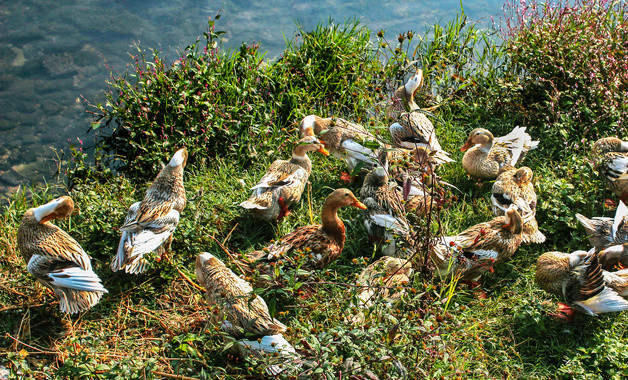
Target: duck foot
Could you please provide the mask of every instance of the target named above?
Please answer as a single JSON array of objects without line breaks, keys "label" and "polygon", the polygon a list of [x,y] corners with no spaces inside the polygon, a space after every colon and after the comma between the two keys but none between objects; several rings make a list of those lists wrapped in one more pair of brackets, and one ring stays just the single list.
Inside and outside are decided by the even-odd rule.
[{"label": "duck foot", "polygon": [[278,201],[280,208],[280,212],[277,218],[277,220],[280,220],[285,217],[291,214],[291,211],[289,210],[287,205],[286,205],[284,200],[281,196],[278,200]]},{"label": "duck foot", "polygon": [[576,312],[572,307],[564,303],[559,303],[559,305],[556,313],[550,315],[556,319],[559,320],[566,322],[572,322],[574,319]]}]

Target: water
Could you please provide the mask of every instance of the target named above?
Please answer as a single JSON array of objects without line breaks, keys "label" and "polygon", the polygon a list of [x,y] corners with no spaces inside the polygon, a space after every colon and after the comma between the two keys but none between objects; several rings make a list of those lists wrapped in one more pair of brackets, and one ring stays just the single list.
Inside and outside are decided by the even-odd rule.
[{"label": "water", "polygon": [[[206,30],[208,18],[222,13],[216,29],[227,31],[224,47],[236,48],[243,42],[258,42],[269,60],[279,55],[285,47],[284,38],[291,39],[296,29],[295,20],[308,30],[331,17],[339,23],[348,17],[356,17],[374,31],[385,29],[391,40],[399,33],[411,30],[421,33],[427,25],[447,22],[460,11],[459,0],[395,1],[382,2],[329,0],[304,2],[285,0],[265,1],[232,0],[228,1],[172,0],[164,1],[150,0],[4,0],[0,5],[0,197],[20,184],[53,180],[57,159],[69,143],[78,144],[84,140],[86,150],[93,144],[93,136],[87,134],[92,119],[89,104],[103,101],[110,68],[119,73],[126,71],[138,44],[145,48],[152,47],[159,49],[172,59]],[[464,12],[472,19],[490,23],[490,17],[501,13],[502,0],[463,0]]]}]

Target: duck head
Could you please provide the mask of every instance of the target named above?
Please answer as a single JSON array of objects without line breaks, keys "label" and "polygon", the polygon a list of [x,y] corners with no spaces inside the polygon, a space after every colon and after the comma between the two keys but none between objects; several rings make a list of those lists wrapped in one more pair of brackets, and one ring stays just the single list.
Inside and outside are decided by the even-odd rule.
[{"label": "duck head", "polygon": [[38,207],[33,210],[34,215],[36,219],[39,223],[44,223],[51,220],[56,219],[60,219],[68,217],[72,213],[74,209],[74,204],[72,199],[68,196],[62,196],[45,204]]},{"label": "duck head", "polygon": [[461,147],[461,151],[465,151],[474,146],[478,144],[485,146],[492,146],[494,138],[492,133],[486,129],[482,128],[477,128],[472,131],[469,136],[465,144]]},{"label": "duck head", "polygon": [[326,205],[330,205],[334,208],[338,208],[346,206],[351,206],[356,207],[362,209],[366,209],[366,206],[358,200],[355,196],[350,190],[345,188],[341,188],[336,190],[330,194],[327,198],[325,202]]},{"label": "duck head", "polygon": [[509,231],[514,234],[522,234],[523,224],[522,218],[517,209],[517,205],[513,204],[505,211],[505,216],[503,228]]},{"label": "duck head", "polygon": [[325,148],[324,143],[317,138],[313,135],[308,135],[297,142],[297,144],[293,150],[293,155],[302,157],[308,152],[317,151],[326,156],[329,156],[329,152]]},{"label": "duck head", "polygon": [[173,156],[169,164],[169,166],[173,167],[177,167],[181,165],[184,169],[187,162],[188,157],[188,153],[186,148],[181,148],[183,149],[178,150]]}]

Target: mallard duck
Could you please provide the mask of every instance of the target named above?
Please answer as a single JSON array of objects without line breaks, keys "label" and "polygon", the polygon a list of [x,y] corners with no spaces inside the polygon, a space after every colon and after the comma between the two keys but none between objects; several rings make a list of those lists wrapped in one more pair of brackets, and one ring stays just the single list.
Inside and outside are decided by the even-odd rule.
[{"label": "mallard duck", "polygon": [[590,315],[594,316],[600,313],[628,310],[628,302],[622,296],[628,296],[628,270],[623,270],[616,272],[603,271],[598,261],[598,256],[593,248],[590,252],[578,251],[568,254],[560,252],[546,252],[538,258],[535,279],[538,285],[544,290],[559,297],[568,304],[560,306],[559,311],[568,316],[573,314],[572,306]]},{"label": "mallard duck", "polygon": [[97,274],[93,272],[90,258],[77,241],[60,228],[49,222],[55,219],[62,219],[67,217],[74,211],[74,204],[70,196],[63,196],[41,206],[28,209],[23,217],[18,230],[17,241],[18,248],[27,264],[27,270],[41,283],[52,290],[59,299],[59,305],[61,312],[71,314],[87,310],[97,304],[104,293],[108,293]]},{"label": "mallard duck", "polygon": [[510,258],[520,246],[522,239],[523,221],[515,205],[511,205],[506,211],[504,216],[495,217],[490,221],[477,224],[465,230],[456,236],[443,238],[442,242],[436,245],[430,253],[430,257],[435,265],[436,271],[441,277],[452,275],[460,276],[463,280],[476,281],[482,273],[491,270],[493,266]]},{"label": "mallard duck", "polygon": [[538,230],[538,224],[535,218],[537,201],[536,193],[532,182],[533,172],[529,167],[522,167],[518,169],[508,165],[501,168],[500,173],[492,188],[491,200],[494,214],[498,216],[503,215],[508,207],[513,204],[517,205],[524,222],[522,236],[522,240],[523,244],[536,243],[543,243],[547,238]]},{"label": "mallard duck", "polygon": [[337,214],[340,207],[349,206],[365,209],[367,207],[359,201],[350,190],[342,188],[334,191],[327,197],[322,208],[321,215],[322,224],[310,225],[297,228],[263,250],[250,253],[245,261],[255,264],[263,264],[264,262],[282,260],[288,262],[293,261],[298,253],[310,256],[309,262],[303,265],[303,269],[314,268],[319,269],[324,267],[339,257],[343,249],[345,240],[345,229],[344,224]]},{"label": "mallard duck", "polygon": [[594,217],[590,219],[580,214],[576,214],[576,217],[581,223],[587,232],[589,241],[592,246],[599,250],[609,246],[628,242],[628,209],[624,203],[620,201],[614,218],[602,217]]},{"label": "mallard duck", "polygon": [[344,119],[332,117],[328,118],[324,118],[314,115],[309,115],[302,120],[300,128],[302,136],[316,136],[323,142],[330,153],[334,157],[345,160],[349,169],[354,170],[358,164],[363,163],[368,167],[372,167],[378,165],[377,157],[373,149],[380,146],[376,138],[362,126],[348,121]]},{"label": "mallard duck", "polygon": [[529,150],[534,149],[538,146],[539,141],[532,141],[530,135],[525,132],[526,128],[522,127],[516,127],[508,135],[500,137],[494,138],[491,132],[483,128],[474,129],[470,134],[466,142],[460,149],[465,152],[462,160],[462,164],[467,173],[472,177],[479,179],[493,179],[497,178],[500,168],[506,165],[517,166]]},{"label": "mallard duck", "polygon": [[389,180],[385,167],[380,166],[374,169],[366,175],[360,194],[362,202],[366,207],[364,211],[364,222],[366,229],[371,241],[382,245],[382,250],[384,254],[391,255],[395,253],[396,249],[396,242],[395,235],[403,237],[410,233],[410,228],[405,216],[405,212],[402,192],[397,186],[396,182]]},{"label": "mallard duck", "polygon": [[613,191],[624,202],[628,202],[628,143],[614,137],[598,139],[594,144],[592,151],[595,163],[596,171],[601,175],[611,191]]},{"label": "mallard duck", "polygon": [[419,69],[405,84],[396,90],[389,102],[387,110],[387,115],[394,122],[390,125],[389,129],[394,146],[402,148],[411,149],[419,147],[424,147],[428,148],[438,156],[441,162],[453,162],[454,160],[449,157],[447,152],[443,151],[437,139],[434,126],[431,122],[421,110],[414,100],[414,96],[416,92],[421,86],[423,82],[422,70]]},{"label": "mallard duck", "polygon": [[254,194],[248,199],[239,205],[244,208],[251,210],[251,215],[267,220],[281,219],[290,213],[288,207],[300,200],[313,165],[306,153],[316,151],[328,156],[329,154],[322,144],[315,136],[306,136],[297,143],[293,150],[292,157],[289,161],[285,160],[275,160],[260,181],[252,189]]},{"label": "mallard duck", "polygon": [[169,163],[161,171],[146,192],[144,199],[131,205],[127,213],[123,226],[120,228],[122,232],[117,254],[112,261],[111,267],[114,272],[123,269],[128,273],[133,274],[143,273],[148,267],[149,263],[144,256],[154,251],[163,255],[170,247],[172,236],[179,221],[180,214],[186,206],[186,196],[183,181],[183,172],[188,156],[187,150],[183,148],[176,152]]},{"label": "mallard duck", "polygon": [[[393,302],[401,298],[405,292],[403,288],[397,289],[399,287],[410,283],[413,270],[410,261],[389,256],[384,256],[366,267],[360,274],[357,281],[357,285],[363,287],[357,298],[359,308],[367,308],[371,306],[375,300],[382,299],[388,302]],[[363,321],[363,313],[360,311],[351,319],[351,323],[359,323]]]},{"label": "mallard duck", "polygon": [[[206,298],[209,303],[217,306],[220,311],[218,322],[222,322],[222,330],[237,340],[237,350],[241,355],[245,356],[262,352],[269,353],[277,353],[281,356],[292,358],[298,356],[293,346],[285,340],[282,334],[286,330],[286,326],[271,316],[267,305],[263,298],[254,293],[253,287],[245,280],[237,276],[219,259],[206,251],[197,256],[195,266],[197,279],[206,291]],[[278,368],[272,366],[267,369],[274,374]]]}]

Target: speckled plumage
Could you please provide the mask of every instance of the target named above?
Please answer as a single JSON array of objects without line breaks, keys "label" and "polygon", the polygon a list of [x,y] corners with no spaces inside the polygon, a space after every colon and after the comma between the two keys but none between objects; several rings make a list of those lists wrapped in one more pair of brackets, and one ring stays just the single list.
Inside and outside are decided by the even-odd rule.
[{"label": "speckled plumage", "polygon": [[180,215],[186,204],[186,196],[183,181],[183,172],[187,159],[187,149],[182,149],[176,152],[169,164],[164,167],[148,189],[143,200],[135,203],[130,207],[121,230],[122,234],[116,255],[112,261],[111,267],[114,272],[123,269],[128,273],[135,274],[142,273],[148,268],[149,264],[144,255],[154,251],[159,253],[163,253],[172,240],[172,235],[178,223]]},{"label": "speckled plumage", "polygon": [[543,243],[546,239],[544,235],[539,231],[537,222],[535,218],[537,201],[537,197],[532,180],[533,176],[532,170],[527,167],[522,167],[517,169],[509,165],[502,168],[500,174],[492,187],[491,201],[493,207],[493,211],[496,216],[503,215],[508,207],[512,204],[516,204],[524,222],[522,236],[522,240],[523,244],[536,243]]},{"label": "speckled plumage", "polygon": [[594,217],[590,219],[580,214],[575,215],[585,229],[591,246],[599,250],[612,245],[622,244],[628,242],[628,209],[624,203],[620,201],[614,218],[604,217]]},{"label": "speckled plumage", "polygon": [[372,148],[365,146],[367,143],[375,146],[379,146],[377,139],[361,125],[337,117],[324,118],[314,115],[309,115],[302,120],[300,129],[302,136],[309,136],[316,135],[324,144],[332,156],[346,161],[349,168],[352,170],[361,162],[371,167],[378,164],[377,157]]},{"label": "speckled plumage", "polygon": [[511,206],[507,211],[505,216],[497,216],[490,221],[477,224],[465,230],[456,236],[444,238],[430,254],[439,275],[443,276],[452,274],[457,275],[466,280],[474,280],[493,266],[510,258],[521,245],[522,239],[521,235],[523,222],[515,207]]},{"label": "speckled plumage", "polygon": [[[410,261],[389,256],[384,256],[368,266],[361,272],[357,280],[357,285],[364,287],[357,296],[359,308],[367,308],[371,306],[375,300],[382,299],[388,302],[393,302],[401,298],[405,293],[405,288],[396,289],[410,283],[413,271],[412,266]],[[363,319],[363,315],[360,310],[351,320],[352,323],[360,323]]]},{"label": "speckled plumage", "polygon": [[304,255],[309,258],[301,268],[305,269],[321,269],[339,257],[343,249],[345,240],[345,229],[344,224],[337,214],[339,208],[345,206],[366,207],[358,201],[349,189],[338,189],[328,196],[323,206],[321,214],[322,224],[310,225],[297,228],[263,250],[250,253],[247,261],[262,267],[269,261],[283,260],[287,266],[292,266],[298,254]]},{"label": "speckled plumage", "polygon": [[506,136],[494,138],[491,132],[483,128],[474,129],[470,134],[466,142],[460,150],[466,151],[462,160],[462,164],[466,172],[472,177],[479,179],[493,179],[497,178],[501,168],[507,165],[516,166],[521,162],[528,151],[537,147],[539,141],[532,141],[530,135],[526,133],[524,127],[517,127]]},{"label": "speckled plumage", "polygon": [[28,209],[23,217],[18,230],[17,245],[24,259],[27,263],[27,269],[38,281],[51,289],[60,300],[60,311],[70,314],[86,310],[94,306],[107,291],[102,285],[100,278],[93,272],[90,258],[77,241],[57,226],[47,221],[53,219],[64,218],[70,215],[74,208],[71,197],[63,196],[37,209],[50,205],[55,206],[54,210],[50,209],[40,221],[35,208]]},{"label": "speckled plumage", "polygon": [[625,202],[628,202],[628,142],[625,142],[615,137],[608,137],[597,140],[594,144],[591,151],[596,170],[609,188],[613,192]]},{"label": "speckled plumage", "polygon": [[600,313],[624,310],[628,309],[628,302],[620,296],[628,295],[628,270],[613,272],[603,271],[598,261],[598,256],[593,252],[577,251],[570,254],[559,252],[548,252],[538,257],[535,278],[537,284],[544,290],[559,297],[570,305],[574,306],[590,315],[596,315]]},{"label": "speckled plumage", "polygon": [[250,198],[240,204],[244,208],[248,209],[253,216],[266,220],[273,220],[285,216],[281,205],[282,201],[286,209],[300,200],[313,166],[306,152],[318,151],[324,154],[328,154],[323,145],[318,139],[312,136],[306,136],[297,143],[293,150],[293,154],[291,160],[275,160],[266,173],[252,189],[253,193]]},{"label": "speckled plumage", "polygon": [[387,115],[390,120],[400,125],[389,128],[394,146],[412,149],[418,146],[425,146],[434,151],[443,151],[436,136],[435,129],[432,123],[420,109],[414,99],[414,96],[423,83],[422,70],[419,69],[407,82],[407,83],[396,90],[389,102],[387,108]]},{"label": "speckled plumage", "polygon": [[395,236],[400,236],[402,237],[410,232],[410,228],[408,222],[405,217],[405,211],[402,191],[397,186],[396,182],[390,181],[384,167],[377,167],[367,174],[364,180],[363,185],[360,191],[360,197],[366,208],[364,211],[364,223],[371,241],[382,244],[382,249],[385,254],[393,255],[396,250],[396,241]]},{"label": "speckled plumage", "polygon": [[236,338],[255,336],[274,335],[285,331],[286,326],[270,316],[267,305],[263,298],[253,292],[253,287],[245,280],[235,275],[222,261],[210,254],[204,253],[196,257],[196,271],[197,279],[206,290],[207,301],[218,306],[221,311],[220,321],[224,321],[222,328],[230,335]]}]

